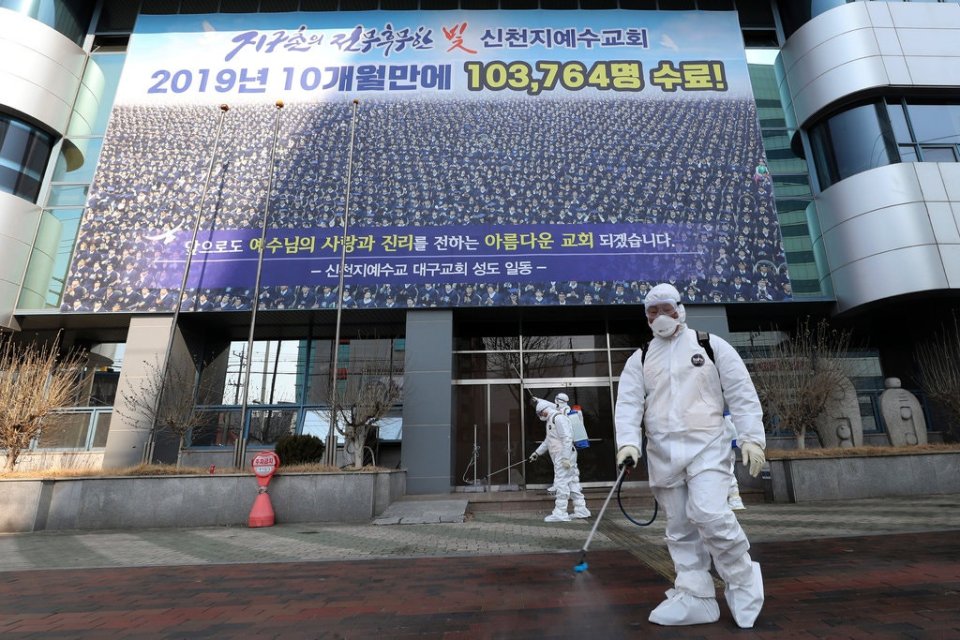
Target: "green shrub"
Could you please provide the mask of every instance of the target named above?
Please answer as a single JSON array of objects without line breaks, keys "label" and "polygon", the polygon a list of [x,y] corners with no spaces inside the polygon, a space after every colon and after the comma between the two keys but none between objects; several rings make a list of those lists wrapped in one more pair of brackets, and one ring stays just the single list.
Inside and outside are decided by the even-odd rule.
[{"label": "green shrub", "polygon": [[275,448],[275,452],[279,457],[282,466],[306,463],[314,463],[322,461],[325,449],[325,443],[318,437],[311,435],[285,435],[278,439]]}]

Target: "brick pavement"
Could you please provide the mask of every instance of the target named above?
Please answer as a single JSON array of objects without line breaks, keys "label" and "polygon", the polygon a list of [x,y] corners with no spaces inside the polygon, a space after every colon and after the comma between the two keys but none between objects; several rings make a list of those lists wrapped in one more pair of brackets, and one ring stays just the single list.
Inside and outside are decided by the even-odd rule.
[{"label": "brick pavement", "polygon": [[[545,525],[538,514],[484,514],[466,523],[384,527],[344,525],[285,526],[259,530],[225,529],[13,535],[0,538],[0,637],[6,638],[360,638],[730,638],[960,638],[960,496],[930,496],[920,499],[896,499],[808,505],[751,505],[742,518],[754,542],[753,554],[763,567],[768,597],[755,630],[737,630],[724,604],[718,624],[668,629],[648,624],[645,618],[671,584],[645,557],[643,547],[660,545],[656,530],[622,529],[622,517],[605,520],[587,557],[590,569],[582,575],[571,571],[590,523]],[[154,549],[137,563],[131,557]],[[128,566],[150,561],[158,566]]]}]

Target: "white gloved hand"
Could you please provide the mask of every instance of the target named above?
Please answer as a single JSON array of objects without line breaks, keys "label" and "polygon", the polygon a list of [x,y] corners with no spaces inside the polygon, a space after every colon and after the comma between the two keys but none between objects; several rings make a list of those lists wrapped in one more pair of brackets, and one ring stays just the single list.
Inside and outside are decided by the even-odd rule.
[{"label": "white gloved hand", "polygon": [[572,462],[568,459],[562,459],[561,461],[561,465],[563,469],[568,470],[572,467]]},{"label": "white gloved hand", "polygon": [[745,442],[740,445],[742,456],[742,464],[748,467],[749,474],[753,477],[757,477],[759,474],[763,465],[766,462],[764,450],[759,446],[750,442]]},{"label": "white gloved hand", "polygon": [[618,468],[623,466],[625,464],[632,467],[636,466],[639,462],[640,458],[640,453],[638,447],[631,445],[625,445],[620,447],[617,453],[616,460]]},{"label": "white gloved hand", "polygon": [[532,463],[537,461],[540,455],[535,452],[533,452],[530,456],[528,460]]}]

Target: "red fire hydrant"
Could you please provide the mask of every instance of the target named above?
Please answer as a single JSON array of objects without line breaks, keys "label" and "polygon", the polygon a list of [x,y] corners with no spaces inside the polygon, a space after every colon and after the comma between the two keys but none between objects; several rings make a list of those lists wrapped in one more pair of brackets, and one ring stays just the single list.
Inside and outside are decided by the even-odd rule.
[{"label": "red fire hydrant", "polygon": [[252,463],[253,471],[257,477],[258,487],[258,494],[255,500],[249,516],[248,524],[250,528],[271,526],[275,525],[275,514],[267,491],[267,487],[273,475],[280,464],[279,457],[273,452],[262,452],[253,457]]}]

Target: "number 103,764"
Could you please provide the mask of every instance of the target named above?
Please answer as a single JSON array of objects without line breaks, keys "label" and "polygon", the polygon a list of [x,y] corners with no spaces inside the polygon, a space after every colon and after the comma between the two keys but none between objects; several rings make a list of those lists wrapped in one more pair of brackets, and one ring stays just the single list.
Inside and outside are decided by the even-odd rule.
[{"label": "number 103,764", "polygon": [[535,66],[523,61],[506,62],[500,61],[483,62],[477,61],[464,62],[464,69],[467,74],[467,88],[471,91],[493,91],[510,90],[534,95],[560,88],[570,91],[579,91],[585,89],[638,92],[644,87],[641,63],[637,61],[598,61],[588,68],[585,64],[579,61],[560,62],[556,61],[536,61]]}]

